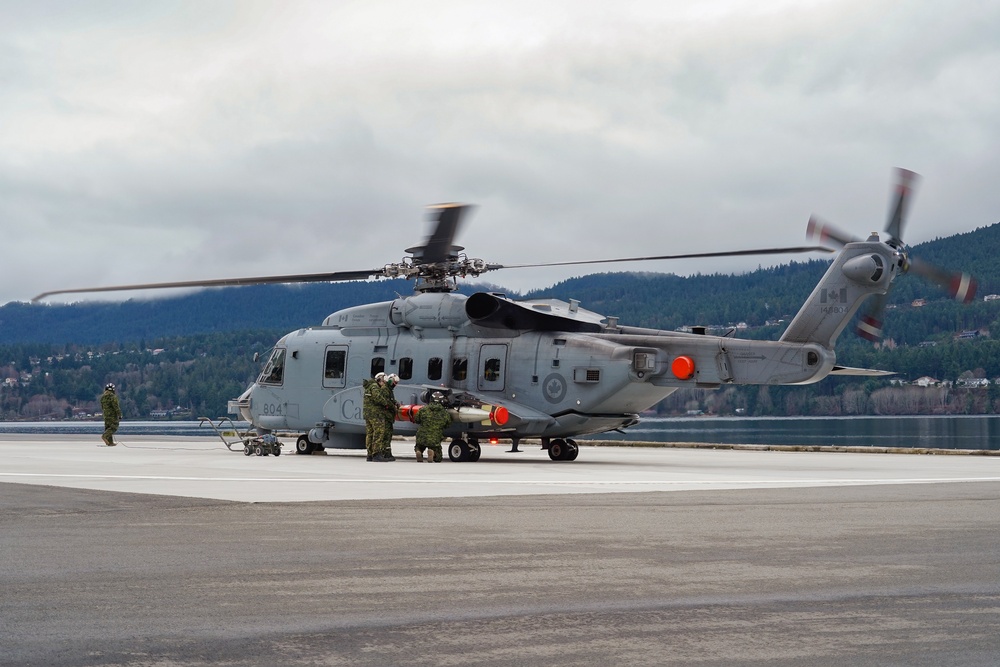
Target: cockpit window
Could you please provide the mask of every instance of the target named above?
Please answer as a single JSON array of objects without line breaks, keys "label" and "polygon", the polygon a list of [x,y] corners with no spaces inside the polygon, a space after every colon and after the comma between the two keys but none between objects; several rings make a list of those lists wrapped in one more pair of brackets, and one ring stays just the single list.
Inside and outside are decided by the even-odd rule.
[{"label": "cockpit window", "polygon": [[259,383],[264,384],[280,385],[283,381],[283,373],[285,361],[285,354],[286,350],[283,348],[276,348],[269,359],[262,372],[258,380]]}]

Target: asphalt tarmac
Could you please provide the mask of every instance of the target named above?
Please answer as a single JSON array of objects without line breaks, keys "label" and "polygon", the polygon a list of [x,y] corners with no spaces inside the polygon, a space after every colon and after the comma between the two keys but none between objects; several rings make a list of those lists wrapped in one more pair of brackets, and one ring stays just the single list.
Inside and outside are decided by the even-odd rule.
[{"label": "asphalt tarmac", "polygon": [[367,463],[357,451],[321,457],[244,457],[208,440],[145,438],[105,450],[82,438],[4,437],[0,451],[0,665],[845,665],[996,665],[1000,660],[1000,457],[603,448],[584,447],[576,462],[553,462],[536,449],[512,456],[494,447],[474,464]]}]

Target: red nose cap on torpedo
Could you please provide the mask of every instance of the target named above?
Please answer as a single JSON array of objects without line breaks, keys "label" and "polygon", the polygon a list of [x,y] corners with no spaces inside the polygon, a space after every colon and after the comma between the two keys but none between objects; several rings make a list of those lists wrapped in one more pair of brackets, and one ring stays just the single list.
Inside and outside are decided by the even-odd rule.
[{"label": "red nose cap on torpedo", "polygon": [[509,418],[509,412],[505,407],[499,406],[494,406],[490,413],[490,419],[496,424],[501,426],[506,424]]}]

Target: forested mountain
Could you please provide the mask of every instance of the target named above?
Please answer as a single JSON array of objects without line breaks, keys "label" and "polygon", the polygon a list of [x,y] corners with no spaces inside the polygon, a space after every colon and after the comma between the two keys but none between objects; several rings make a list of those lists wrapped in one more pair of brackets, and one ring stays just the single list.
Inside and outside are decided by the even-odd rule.
[{"label": "forested mountain", "polygon": [[[259,371],[251,354],[268,350],[284,332],[318,324],[331,312],[351,305],[388,300],[412,290],[410,282],[388,281],[211,289],[175,298],[67,305],[13,303],[0,307],[0,419],[62,418],[93,410],[104,382],[118,383],[127,419],[148,416],[152,410],[187,408],[192,414],[216,417],[224,414],[227,400],[238,395]],[[1000,224],[915,246],[913,254],[938,265],[970,272],[981,282],[978,300],[966,306],[952,302],[937,288],[910,274],[897,279],[886,315],[883,346],[874,346],[845,331],[837,343],[838,360],[844,365],[891,369],[906,381],[925,375],[941,380],[1000,377],[1000,342],[989,335],[1000,330],[1000,300],[984,301],[981,296],[1000,293]],[[738,337],[777,338],[825,271],[828,261],[812,260],[735,275],[700,275],[688,277],[650,273],[603,273],[577,278],[523,296],[527,298],[578,299],[589,310],[619,317],[623,324],[669,329],[696,324],[727,329],[739,325]],[[806,387],[730,387],[718,391],[694,390],[677,393],[658,407],[665,413],[701,410],[723,414],[906,414],[918,412],[1000,412],[1000,388],[962,390],[946,387],[914,393],[912,388],[891,387],[888,380],[831,379]],[[464,284],[462,292],[501,287]],[[965,339],[956,339],[962,331],[976,332]]]},{"label": "forested mountain", "polygon": [[[412,284],[404,280],[324,284],[278,285],[209,289],[178,297],[126,301],[118,303],[36,304],[13,302],[0,307],[0,343],[98,343],[138,341],[161,337],[267,328],[287,331],[318,324],[329,314],[347,306],[387,300],[412,291]],[[527,298],[577,299],[589,310],[619,317],[624,324],[670,329],[686,325],[725,325],[745,322],[752,327],[792,316],[805,300],[830,262],[814,259],[737,275],[714,274],[685,277],[660,273],[602,273],[573,279],[523,295]],[[914,246],[912,254],[944,267],[961,268],[980,280],[980,296],[1000,292],[1000,224]],[[919,297],[938,302],[944,296],[938,288],[908,273],[897,280],[889,302],[903,307]],[[893,315],[886,318],[886,336],[911,342],[914,322]],[[971,308],[969,314],[957,308],[942,317],[992,323],[987,309]],[[955,329],[954,320],[921,328],[920,339],[926,331]],[[462,283],[462,292],[501,287]],[[518,299],[518,293],[508,291],[508,295]]]},{"label": "forested mountain", "polygon": [[300,285],[264,285],[235,288],[207,289],[188,295],[120,302],[83,302],[70,305],[14,302],[0,307],[0,343],[99,343],[135,341],[160,337],[269,328],[288,330],[319,324],[330,313],[347,306],[392,299],[399,293],[409,293],[413,286],[403,280]]}]

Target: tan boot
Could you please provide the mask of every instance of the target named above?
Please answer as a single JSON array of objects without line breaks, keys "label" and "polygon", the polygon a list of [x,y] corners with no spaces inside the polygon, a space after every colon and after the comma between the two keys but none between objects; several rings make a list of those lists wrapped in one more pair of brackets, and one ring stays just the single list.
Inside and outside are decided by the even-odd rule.
[{"label": "tan boot", "polygon": [[415,449],[416,462],[423,462],[423,456],[422,452],[418,449]]}]

